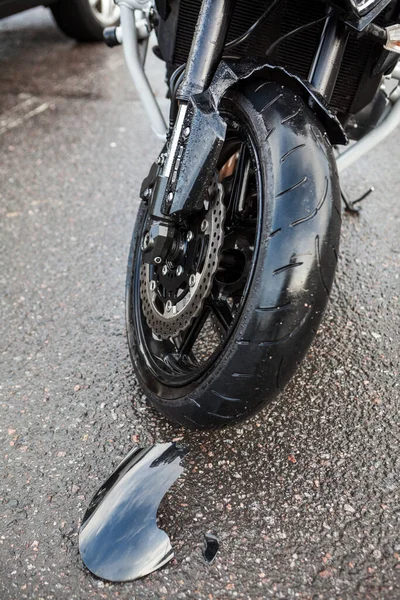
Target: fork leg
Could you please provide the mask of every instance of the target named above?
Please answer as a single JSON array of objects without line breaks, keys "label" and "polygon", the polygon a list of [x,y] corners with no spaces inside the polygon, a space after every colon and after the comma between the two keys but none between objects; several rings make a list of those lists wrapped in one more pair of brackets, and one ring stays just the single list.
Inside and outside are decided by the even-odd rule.
[{"label": "fork leg", "polygon": [[187,101],[193,95],[203,92],[209,85],[222,56],[228,30],[236,0],[203,0],[197,23],[185,72],[184,78],[177,94],[178,100]]}]

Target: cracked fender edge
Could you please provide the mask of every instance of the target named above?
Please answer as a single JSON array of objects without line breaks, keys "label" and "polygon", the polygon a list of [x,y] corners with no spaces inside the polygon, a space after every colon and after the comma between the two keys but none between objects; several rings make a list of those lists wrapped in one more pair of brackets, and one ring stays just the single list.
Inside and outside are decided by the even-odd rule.
[{"label": "cracked fender edge", "polygon": [[133,580],[144,576],[160,568],[172,559],[174,555],[168,534],[157,526],[156,518],[159,505],[165,494],[183,472],[182,462],[187,450],[173,443],[164,443],[145,448],[135,448],[126,456],[113,473],[95,494],[84,516],[79,535],[79,549],[83,563],[96,576],[109,581],[118,582]]}]

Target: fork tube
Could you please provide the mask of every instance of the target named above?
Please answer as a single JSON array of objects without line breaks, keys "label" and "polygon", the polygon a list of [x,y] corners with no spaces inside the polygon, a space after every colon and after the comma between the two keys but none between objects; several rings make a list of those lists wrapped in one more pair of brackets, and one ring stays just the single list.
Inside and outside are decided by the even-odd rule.
[{"label": "fork tube", "polygon": [[192,95],[203,92],[209,85],[222,56],[228,30],[236,0],[203,0],[194,35],[184,77],[177,94],[177,98],[182,101],[188,101]]},{"label": "fork tube", "polygon": [[344,23],[338,20],[335,15],[331,14],[327,19],[321,38],[320,44],[310,71],[308,79],[315,88],[328,102],[331,100],[348,40],[348,32]]}]

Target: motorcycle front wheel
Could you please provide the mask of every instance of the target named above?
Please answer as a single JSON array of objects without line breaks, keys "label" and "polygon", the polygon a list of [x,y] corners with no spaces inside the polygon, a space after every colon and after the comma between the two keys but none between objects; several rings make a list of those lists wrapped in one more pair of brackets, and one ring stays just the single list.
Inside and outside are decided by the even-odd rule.
[{"label": "motorcycle front wheel", "polygon": [[[129,257],[126,292],[126,312],[129,349],[137,378],[150,403],[165,416],[189,428],[212,428],[242,420],[259,410],[283,389],[306,354],[316,333],[329,297],[337,262],[341,222],[339,181],[332,149],[321,124],[299,96],[275,83],[256,80],[224,97],[220,110],[227,124],[227,133],[216,175],[220,192],[217,200],[186,225],[195,251],[184,254],[182,271],[188,271],[188,282],[203,281],[203,292],[190,293],[190,286],[185,280],[175,295],[170,290],[177,272],[164,265],[164,270],[169,279],[164,282],[162,271],[153,273],[152,296],[158,306],[152,307],[145,293],[146,279],[142,250],[148,210],[146,204],[141,204],[136,219]],[[172,299],[167,310],[186,293],[191,297],[185,319],[157,322],[157,310],[162,311],[160,300],[168,293]],[[205,259],[189,265],[189,256],[200,255],[205,247]]]}]

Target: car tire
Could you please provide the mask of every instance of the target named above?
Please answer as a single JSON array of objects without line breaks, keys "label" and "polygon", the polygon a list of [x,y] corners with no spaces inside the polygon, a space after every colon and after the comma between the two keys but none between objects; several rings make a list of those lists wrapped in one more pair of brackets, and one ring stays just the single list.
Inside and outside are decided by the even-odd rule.
[{"label": "car tire", "polygon": [[110,15],[103,15],[92,6],[89,0],[59,0],[57,3],[51,6],[51,10],[58,26],[66,35],[81,42],[93,42],[103,40],[103,28],[117,25],[119,21],[119,14],[117,10],[113,11]]}]

